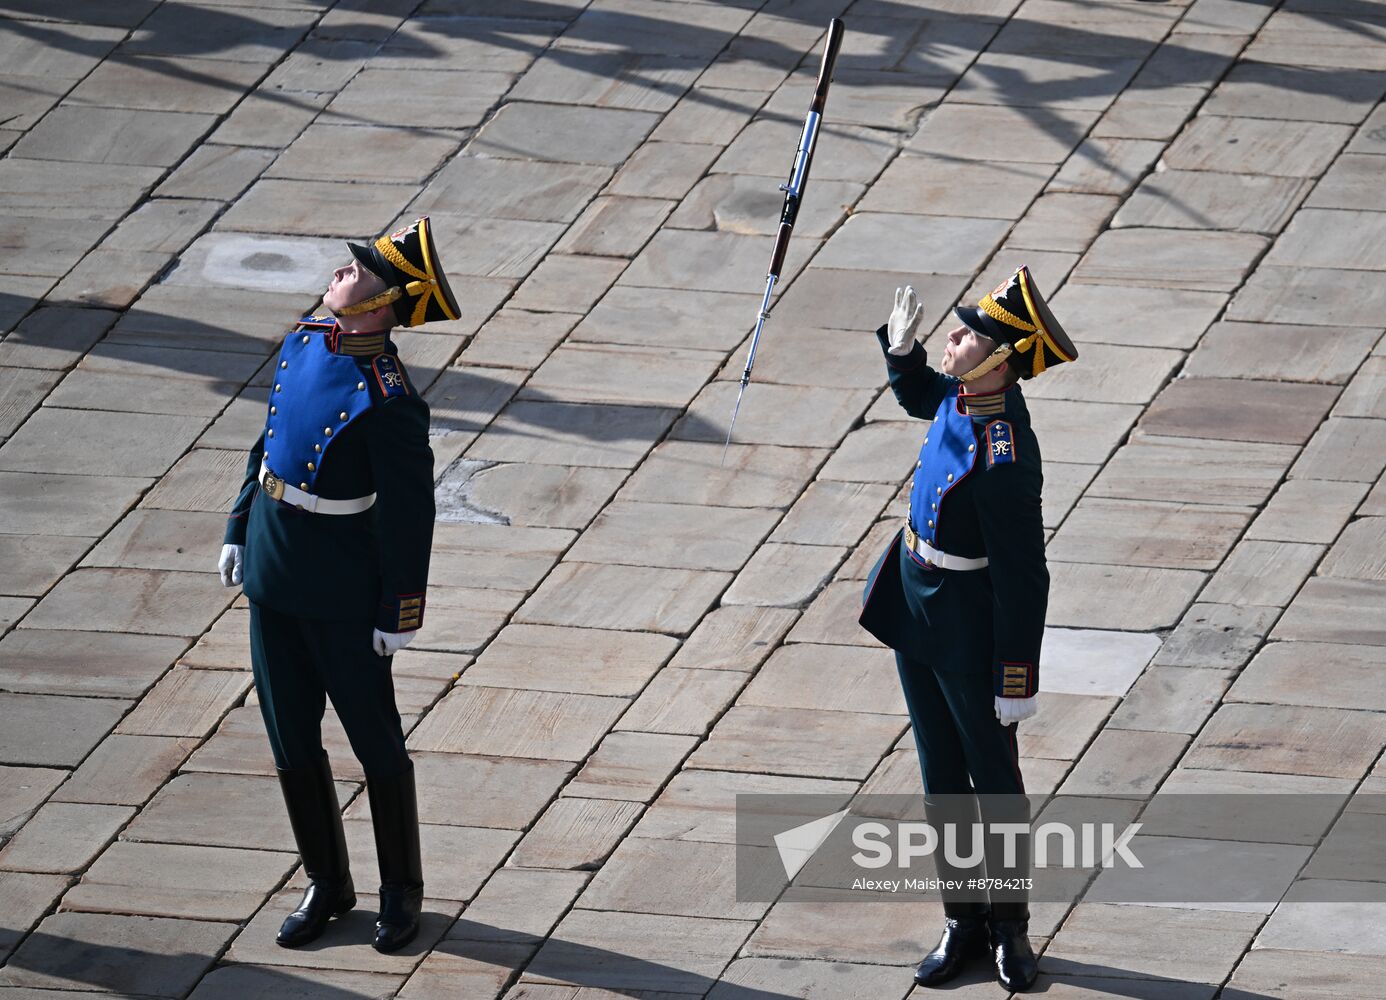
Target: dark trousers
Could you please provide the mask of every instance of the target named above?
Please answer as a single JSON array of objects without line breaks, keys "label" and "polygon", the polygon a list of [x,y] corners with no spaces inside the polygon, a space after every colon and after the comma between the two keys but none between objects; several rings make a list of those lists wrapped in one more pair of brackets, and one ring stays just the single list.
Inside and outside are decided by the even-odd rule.
[{"label": "dark trousers", "polygon": [[329,697],[354,751],[368,778],[391,778],[411,768],[391,680],[391,658],[377,656],[371,646],[372,622],[330,622],[295,617],[252,602],[250,606],[250,640],[252,667],[262,713],[276,766],[282,770],[315,767],[322,757],[321,721]]},{"label": "dark trousers", "polygon": [[[947,822],[967,828],[973,823],[1029,823],[1029,809],[1019,765],[1016,725],[1003,726],[996,717],[990,664],[940,658],[935,664],[916,660],[896,652],[897,666],[918,751],[925,795],[926,815],[936,828]],[[935,852],[940,879],[987,875],[993,878],[1028,877],[1029,836],[1018,837],[1016,865],[1002,865],[1004,839],[989,836],[985,845],[986,867],[960,872],[945,864],[940,850]],[[993,890],[989,897],[994,910],[1005,908],[1005,919],[1024,919],[1028,894],[1011,890]],[[971,915],[987,893],[944,894],[950,910],[957,915]],[[958,840],[961,855],[970,854],[970,838],[960,834]]]}]

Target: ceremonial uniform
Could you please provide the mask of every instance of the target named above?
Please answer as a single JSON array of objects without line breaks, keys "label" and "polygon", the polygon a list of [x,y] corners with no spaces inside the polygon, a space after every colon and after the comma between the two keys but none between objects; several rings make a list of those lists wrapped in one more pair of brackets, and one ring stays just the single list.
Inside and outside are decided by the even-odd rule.
[{"label": "ceremonial uniform", "polygon": [[[1000,345],[986,361],[959,378],[934,370],[916,341],[908,354],[891,354],[886,326],[878,330],[892,392],[908,414],[930,422],[914,469],[906,520],[868,576],[860,616],[860,624],[894,651],[918,751],[928,814],[933,823],[960,823],[965,833],[976,821],[1029,823],[1014,724],[1004,726],[998,717],[998,699],[1029,699],[1038,692],[1040,655],[1049,587],[1041,507],[1043,476],[1040,450],[1019,383],[992,392],[968,392],[966,381],[1008,362],[1026,379],[1077,355],[1023,268],[974,308],[960,307],[957,314],[968,327]],[[1018,926],[1022,937],[1028,914],[1028,893],[1011,889],[943,894],[951,929],[960,917],[977,930],[988,920]],[[1002,869],[998,841],[988,838],[985,870],[958,871],[938,857],[940,878],[979,876],[1025,878],[1028,874],[1028,840],[1017,865]]]},{"label": "ceremonial uniform", "polygon": [[[228,520],[224,543],[242,547],[244,592],[250,603],[250,651],[259,702],[293,830],[311,884],[301,905],[285,922],[277,940],[289,947],[318,937],[330,917],[355,906],[340,811],[319,727],[329,697],[365,773],[381,873],[381,914],[375,945],[384,952],[400,947],[415,934],[423,892],[414,779],[392,686],[390,655],[423,625],[434,515],[433,458],[428,440],[429,413],[386,331],[345,332],[332,317],[308,316],[285,338],[275,363],[263,430],[249,454],[243,483]],[[456,316],[456,306],[442,273],[426,218],[365,248],[348,244],[360,266],[389,285],[386,291],[337,312],[346,316],[387,308],[403,326]]]}]

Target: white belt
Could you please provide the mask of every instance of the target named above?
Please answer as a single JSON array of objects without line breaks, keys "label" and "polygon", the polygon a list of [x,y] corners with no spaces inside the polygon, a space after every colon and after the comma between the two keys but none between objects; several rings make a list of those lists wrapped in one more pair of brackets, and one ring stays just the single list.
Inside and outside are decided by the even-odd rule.
[{"label": "white belt", "polygon": [[988,567],[989,561],[986,557],[969,558],[951,555],[936,549],[927,542],[919,537],[907,522],[904,531],[904,539],[907,546],[917,555],[932,567],[956,571],[970,571]]},{"label": "white belt", "polygon": [[326,499],[291,486],[270,471],[263,463],[259,475],[259,482],[265,493],[272,498],[314,513],[330,515],[348,515],[360,513],[369,509],[375,502],[376,494],[372,493],[367,496],[348,500],[336,500]]}]

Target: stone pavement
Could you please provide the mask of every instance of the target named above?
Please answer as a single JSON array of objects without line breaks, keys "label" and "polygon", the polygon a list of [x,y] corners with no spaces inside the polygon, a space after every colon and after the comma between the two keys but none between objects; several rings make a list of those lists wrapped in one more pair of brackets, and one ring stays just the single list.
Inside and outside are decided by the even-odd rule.
[{"label": "stone pavement", "polygon": [[[940,916],[934,903],[736,903],[730,809],[736,791],[915,790],[919,779],[891,661],[854,623],[863,576],[899,521],[920,429],[893,404],[873,336],[897,283],[913,282],[941,331],[949,306],[1027,261],[1082,349],[1082,360],[1025,385],[1046,456],[1051,595],[1040,714],[1019,729],[1027,786],[1041,792],[1381,790],[1386,787],[1386,183],[1386,2],[1378,0],[201,0],[0,0],[0,631],[0,999],[90,995],[215,998],[900,998]],[[367,948],[371,900],[304,951],[276,949],[271,935],[301,880],[247,672],[245,603],[216,580],[221,525],[262,415],[270,352],[291,319],[311,309],[341,245],[430,212],[464,316],[397,339],[433,410],[439,509],[428,625],[395,667],[421,788],[428,913],[417,945],[389,958]],[[1386,997],[1382,905],[1299,903],[1312,871],[1277,905],[1237,909],[1037,904],[1032,925],[1050,998]],[[826,20],[845,11],[848,32],[784,285],[724,469],[719,449]],[[335,722],[328,730],[360,886],[373,883],[369,822],[358,769]],[[1380,879],[1379,847],[1347,830],[1347,861],[1324,879]],[[1001,995],[980,971],[955,996]]]}]

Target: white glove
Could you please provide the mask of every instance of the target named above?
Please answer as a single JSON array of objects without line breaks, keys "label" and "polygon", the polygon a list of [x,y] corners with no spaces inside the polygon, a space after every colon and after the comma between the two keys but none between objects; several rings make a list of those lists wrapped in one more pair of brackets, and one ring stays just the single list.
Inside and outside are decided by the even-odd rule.
[{"label": "white glove", "polygon": [[416,635],[418,631],[412,631],[396,633],[387,633],[375,628],[372,638],[372,645],[376,654],[383,657],[391,656],[409,644]]},{"label": "white glove", "polygon": [[243,577],[244,545],[225,544],[222,549],[218,565],[222,584],[226,587],[238,586],[242,583]]},{"label": "white glove", "polygon": [[915,342],[915,332],[920,322],[922,307],[912,286],[907,286],[902,289],[898,287],[895,293],[894,307],[888,322],[889,353],[897,355],[910,354]]},{"label": "white glove", "polygon": [[1028,718],[1036,714],[1038,708],[1036,695],[1028,698],[1011,698],[995,697],[995,713],[1003,726],[1007,726]]}]

